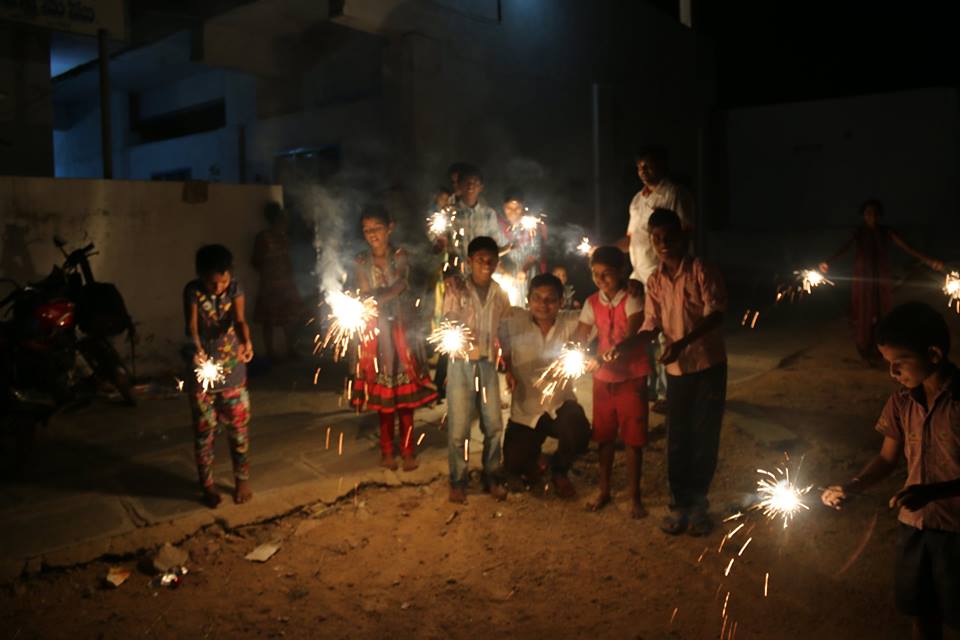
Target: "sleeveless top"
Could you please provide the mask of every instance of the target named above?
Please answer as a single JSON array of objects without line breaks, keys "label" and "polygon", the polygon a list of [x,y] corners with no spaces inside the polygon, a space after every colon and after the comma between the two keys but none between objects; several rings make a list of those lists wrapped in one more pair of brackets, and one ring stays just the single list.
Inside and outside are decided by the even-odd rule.
[{"label": "sleeveless top", "polygon": [[[601,301],[599,291],[590,296],[587,301],[593,310],[598,337],[598,352],[603,353],[614,347],[628,336],[628,320],[626,312],[626,306],[629,296],[624,295],[617,305],[606,305]],[[646,376],[651,372],[646,349],[637,349],[628,357],[622,356],[613,362],[605,363],[594,373],[594,380],[607,383],[621,382]]]}]

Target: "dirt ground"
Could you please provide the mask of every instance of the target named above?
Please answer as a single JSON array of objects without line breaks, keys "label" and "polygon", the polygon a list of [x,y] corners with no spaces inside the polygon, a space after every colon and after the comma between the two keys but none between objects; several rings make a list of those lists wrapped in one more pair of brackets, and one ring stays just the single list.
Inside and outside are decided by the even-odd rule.
[{"label": "dirt ground", "polygon": [[[184,541],[190,571],[177,590],[151,586],[149,574],[138,569],[144,558],[115,558],[64,571],[44,572],[19,581],[0,592],[0,629],[9,638],[78,638],[186,637],[207,638],[306,637],[529,638],[539,637],[684,638],[753,638],[892,638],[906,635],[909,625],[893,609],[891,587],[896,520],[884,503],[903,481],[902,472],[840,514],[819,506],[817,487],[849,477],[880,445],[871,425],[894,384],[883,370],[868,368],[856,359],[846,331],[839,322],[826,340],[779,369],[729,390],[729,407],[783,425],[801,436],[790,452],[794,464],[804,455],[802,478],[814,486],[808,500],[810,507],[786,528],[756,516],[718,551],[724,533],[738,523],[725,523],[708,538],[668,537],[656,528],[667,504],[663,430],[655,431],[645,459],[644,490],[650,517],[631,522],[622,490],[611,507],[596,515],[581,506],[596,482],[596,453],[592,450],[577,465],[574,480],[582,495],[575,501],[561,501],[551,494],[515,493],[502,504],[475,490],[464,507],[447,503],[445,483],[403,488],[360,487],[359,493],[332,506],[317,505],[272,522],[235,530],[211,527]],[[754,489],[758,467],[774,468],[784,452],[757,442],[737,428],[731,415],[723,431],[720,464],[710,499],[718,520]],[[261,565],[243,558],[261,542],[281,540],[280,552]],[[103,587],[103,577],[111,565],[135,569],[131,578],[117,589]],[[622,488],[625,473],[618,455],[615,483]],[[742,556],[736,556],[748,536],[754,538]]]}]

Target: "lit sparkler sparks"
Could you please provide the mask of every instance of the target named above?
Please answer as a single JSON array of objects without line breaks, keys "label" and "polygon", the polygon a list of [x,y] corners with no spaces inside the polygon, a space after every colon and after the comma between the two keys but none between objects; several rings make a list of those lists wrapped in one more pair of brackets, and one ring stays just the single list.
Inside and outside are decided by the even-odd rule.
[{"label": "lit sparkler sparks", "polygon": [[339,359],[346,355],[351,340],[355,338],[366,341],[372,337],[371,328],[371,322],[378,317],[377,303],[373,297],[362,298],[340,291],[332,291],[327,294],[326,300],[331,309],[328,319],[331,321],[326,335],[322,344],[322,349],[332,344],[334,348],[334,358]]},{"label": "lit sparkler sparks", "polygon": [[958,313],[960,313],[960,272],[956,271],[952,271],[946,275],[943,291],[948,297],[948,306],[955,308]]},{"label": "lit sparkler sparks", "polygon": [[225,380],[225,375],[223,365],[208,358],[199,363],[194,370],[198,383],[200,383],[204,392],[208,391],[212,387]]},{"label": "lit sparkler sparks", "polygon": [[804,295],[810,295],[814,289],[824,284],[834,286],[834,282],[830,280],[822,273],[818,270],[814,269],[805,269],[798,271],[794,271],[795,280],[792,283],[780,286],[776,294],[776,301],[779,302],[786,299],[792,302],[795,301]]},{"label": "lit sparkler sparks", "polygon": [[531,236],[533,236],[537,233],[538,227],[543,223],[542,216],[527,214],[522,216],[518,222],[514,226],[519,228],[526,232]]},{"label": "lit sparkler sparks", "polygon": [[784,529],[788,526],[789,522],[801,509],[809,510],[809,506],[804,503],[803,496],[811,490],[813,485],[802,488],[797,485],[795,480],[791,481],[789,467],[776,468],[777,474],[761,469],[756,470],[761,476],[757,484],[757,491],[761,501],[755,507],[761,510],[764,515],[771,519],[782,518]]},{"label": "lit sparkler sparks", "polygon": [[450,231],[455,219],[455,212],[446,208],[433,213],[427,218],[428,228],[428,233],[434,238],[442,236]]},{"label": "lit sparkler sparks", "polygon": [[427,337],[427,342],[434,345],[439,353],[447,355],[454,360],[460,358],[467,360],[469,351],[473,350],[474,338],[469,328],[459,323],[450,321],[445,321]]},{"label": "lit sparkler sparks", "polygon": [[582,237],[581,242],[577,245],[576,249],[580,254],[585,256],[589,256],[593,250],[593,247],[588,237]]},{"label": "lit sparkler sparks", "polygon": [[567,343],[561,350],[559,357],[550,364],[533,385],[541,390],[541,403],[546,404],[560,390],[565,389],[569,384],[582,376],[586,373],[588,362],[588,356],[579,343]]},{"label": "lit sparkler sparks", "polygon": [[523,288],[521,282],[515,277],[509,274],[497,271],[492,275],[492,279],[497,282],[507,295],[509,301],[512,306],[523,306],[524,298]]}]

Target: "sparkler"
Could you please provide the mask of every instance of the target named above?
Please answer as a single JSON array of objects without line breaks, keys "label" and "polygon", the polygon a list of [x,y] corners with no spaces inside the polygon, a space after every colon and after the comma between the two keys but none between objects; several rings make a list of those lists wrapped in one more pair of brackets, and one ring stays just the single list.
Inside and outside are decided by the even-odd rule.
[{"label": "sparkler", "polygon": [[222,365],[209,358],[208,358],[201,361],[194,370],[198,383],[200,383],[204,392],[208,391],[208,389],[225,380],[225,373]]},{"label": "sparkler", "polygon": [[426,341],[434,345],[439,353],[447,355],[453,360],[460,358],[467,360],[469,351],[474,348],[474,338],[469,328],[459,323],[450,321],[444,321],[431,334]]},{"label": "sparkler", "polygon": [[948,306],[956,309],[957,313],[960,313],[960,272],[956,271],[952,271],[946,275],[943,291],[948,297]]},{"label": "sparkler", "polygon": [[588,358],[586,353],[579,343],[567,343],[561,350],[559,357],[552,362],[533,385],[541,390],[541,404],[547,404],[557,392],[564,389],[572,382],[584,375],[587,369]]},{"label": "sparkler", "polygon": [[535,215],[527,214],[522,216],[514,226],[515,228],[519,228],[528,233],[531,237],[535,236],[538,228],[543,222],[542,217]]},{"label": "sparkler", "polygon": [[492,275],[492,279],[497,282],[507,295],[511,306],[523,306],[524,296],[521,284],[515,276],[502,272],[496,272]]},{"label": "sparkler", "polygon": [[593,250],[593,246],[592,246],[588,237],[582,237],[581,242],[577,245],[576,249],[580,254],[585,256],[589,256]]},{"label": "sparkler", "polygon": [[789,284],[780,286],[776,294],[776,301],[779,302],[785,298],[787,298],[792,302],[805,295],[810,295],[814,289],[824,284],[834,286],[835,283],[824,276],[819,270],[813,269],[806,269],[798,271],[794,271],[795,280]]},{"label": "sparkler", "polygon": [[782,518],[783,528],[787,527],[790,521],[801,509],[809,511],[809,506],[804,503],[803,496],[812,489],[813,485],[802,488],[790,479],[790,470],[786,466],[776,469],[777,474],[761,469],[756,470],[761,476],[757,484],[757,491],[761,501],[756,506],[766,516],[770,519]]},{"label": "sparkler", "polygon": [[331,312],[328,316],[330,323],[327,333],[322,344],[322,349],[333,344],[335,361],[346,355],[351,340],[358,337],[361,342],[369,341],[373,335],[369,325],[378,315],[377,303],[373,297],[362,298],[340,291],[332,291],[327,294],[326,302],[330,306]]},{"label": "sparkler", "polygon": [[427,223],[428,233],[435,238],[443,235],[450,231],[455,219],[455,211],[445,208],[431,214],[427,219]]}]

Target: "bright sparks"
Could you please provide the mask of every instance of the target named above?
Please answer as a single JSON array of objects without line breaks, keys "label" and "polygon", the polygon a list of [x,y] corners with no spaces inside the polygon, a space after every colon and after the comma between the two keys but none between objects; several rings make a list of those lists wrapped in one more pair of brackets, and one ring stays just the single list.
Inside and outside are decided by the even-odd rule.
[{"label": "bright sparks", "polygon": [[800,281],[800,286],[804,293],[810,294],[813,289],[823,284],[834,285],[832,281],[826,278],[820,271],[813,269],[807,269],[802,271],[796,272]]},{"label": "bright sparks", "polygon": [[511,306],[521,307],[524,306],[524,294],[521,281],[509,274],[502,272],[496,272],[492,275],[492,279],[497,282],[507,295]]},{"label": "bright sparks", "polygon": [[541,217],[527,214],[521,217],[516,226],[525,231],[531,235],[535,234],[538,228],[543,222]]},{"label": "bright sparks", "polygon": [[457,322],[445,321],[426,338],[429,343],[434,345],[439,353],[447,355],[455,361],[458,357],[467,361],[469,352],[474,348],[474,338],[469,328]]},{"label": "bright sparks", "polygon": [[588,356],[579,343],[567,343],[562,349],[560,354],[541,375],[534,385],[541,390],[541,403],[547,404],[557,392],[564,389],[571,383],[581,377],[587,372]]},{"label": "bright sparks", "polygon": [[346,355],[351,340],[355,338],[366,341],[372,337],[371,330],[371,323],[378,315],[377,304],[374,298],[370,297],[362,299],[345,292],[334,291],[328,293],[326,300],[331,310],[328,316],[330,323],[327,333],[322,345],[324,349],[329,345],[333,345],[335,359],[339,359]]},{"label": "bright sparks", "polygon": [[760,501],[757,506],[765,516],[771,519],[782,518],[784,529],[800,510],[809,510],[809,506],[804,501],[804,495],[810,491],[813,485],[802,488],[798,487],[795,481],[791,481],[789,468],[784,467],[776,470],[777,474],[761,469],[756,470],[761,476],[757,484],[757,491]]},{"label": "bright sparks", "polygon": [[960,272],[952,271],[946,275],[943,290],[944,294],[948,296],[948,306],[953,307],[960,313]]},{"label": "bright sparks", "polygon": [[223,366],[211,359],[207,358],[199,363],[199,365],[194,370],[198,383],[200,383],[204,392],[208,391],[213,386],[224,381],[225,377]]},{"label": "bright sparks", "polygon": [[455,213],[447,209],[443,209],[433,213],[427,218],[428,232],[434,238],[439,237],[447,233],[451,230],[455,217]]},{"label": "bright sparks", "polygon": [[582,237],[581,242],[577,245],[576,249],[580,254],[585,256],[589,256],[593,250],[593,246],[592,246],[588,237]]}]

